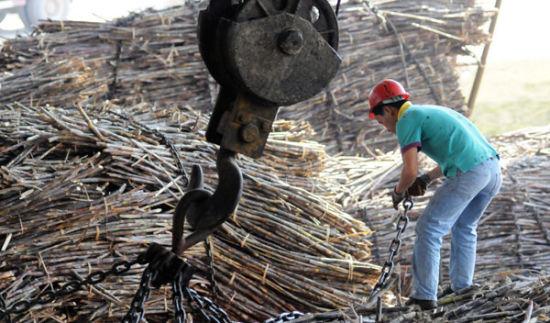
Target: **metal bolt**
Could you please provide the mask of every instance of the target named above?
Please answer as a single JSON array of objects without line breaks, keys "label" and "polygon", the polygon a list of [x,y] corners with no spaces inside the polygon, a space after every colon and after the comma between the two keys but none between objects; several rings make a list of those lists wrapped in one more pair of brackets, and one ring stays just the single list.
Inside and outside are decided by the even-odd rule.
[{"label": "metal bolt", "polygon": [[279,35],[278,41],[278,45],[281,50],[285,53],[289,55],[294,55],[298,54],[301,50],[303,46],[304,41],[303,34],[298,30],[294,29],[290,29],[283,32]]},{"label": "metal bolt", "polygon": [[258,140],[260,136],[260,132],[257,126],[252,124],[248,124],[240,128],[240,136],[243,141],[247,143],[251,143]]},{"label": "metal bolt", "polygon": [[243,124],[247,124],[251,122],[252,120],[252,116],[250,114],[244,113],[240,113],[238,116],[238,118],[239,122]]}]

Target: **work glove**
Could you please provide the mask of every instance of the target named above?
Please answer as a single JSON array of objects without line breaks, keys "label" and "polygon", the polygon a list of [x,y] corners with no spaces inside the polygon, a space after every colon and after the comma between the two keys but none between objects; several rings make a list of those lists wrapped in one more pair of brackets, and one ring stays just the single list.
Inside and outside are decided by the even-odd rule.
[{"label": "work glove", "polygon": [[400,202],[404,200],[406,196],[406,194],[405,192],[399,193],[396,192],[395,188],[394,188],[391,193],[391,196],[394,209],[398,210],[398,206]]},{"label": "work glove", "polygon": [[426,174],[425,174],[416,178],[415,182],[409,187],[407,191],[410,196],[421,196],[425,194],[427,187],[430,182],[430,177]]}]

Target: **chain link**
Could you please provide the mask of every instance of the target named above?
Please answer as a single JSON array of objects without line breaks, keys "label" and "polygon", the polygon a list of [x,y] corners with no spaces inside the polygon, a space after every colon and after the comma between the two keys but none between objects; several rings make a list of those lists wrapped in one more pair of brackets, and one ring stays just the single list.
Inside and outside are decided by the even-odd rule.
[{"label": "chain link", "polygon": [[204,320],[204,322],[225,323],[232,323],[228,315],[224,310],[219,307],[208,298],[204,297],[197,293],[193,288],[185,287],[184,291],[185,295],[194,311],[200,314]]},{"label": "chain link", "polygon": [[[91,273],[84,279],[69,281],[55,291],[48,290],[29,300],[22,300],[7,308],[4,300],[0,297],[0,321],[11,322],[10,314],[21,314],[29,310],[36,305],[43,305],[51,302],[58,298],[75,292],[82,289],[84,285],[95,285],[102,282],[111,275],[121,275],[130,270],[134,264],[149,264],[143,272],[138,289],[132,300],[130,308],[122,320],[123,323],[136,323],[141,321],[145,314],[144,305],[149,296],[152,285],[163,284],[166,274],[172,275],[167,269],[166,265],[172,266],[180,264],[176,262],[170,262],[170,253],[163,254],[159,253],[162,247],[153,244],[134,261],[123,261],[113,264],[109,271],[96,271]],[[184,296],[191,306],[202,318],[201,322],[230,323],[231,321],[227,313],[208,298],[202,296],[187,286],[194,270],[189,270],[188,266],[182,266],[171,280],[173,292],[174,318],[176,323],[184,323],[186,319],[186,314],[183,304]]]},{"label": "chain link", "polygon": [[205,249],[207,258],[207,262],[209,267],[209,273],[208,277],[211,288],[212,296],[213,300],[216,301],[218,297],[219,294],[221,294],[221,290],[218,288],[217,283],[215,279],[215,268],[213,263],[214,259],[213,254],[213,244],[210,239],[211,239],[211,236],[207,236],[205,240]]},{"label": "chain link", "polygon": [[138,290],[134,296],[130,308],[125,316],[122,320],[123,323],[136,323],[141,321],[145,313],[144,304],[148,297],[150,292],[151,281],[157,273],[155,269],[154,271],[149,264],[146,268],[143,273]]},{"label": "chain link", "polygon": [[200,322],[230,323],[231,321],[226,312],[209,299],[200,295],[194,290],[188,287],[189,281],[194,273],[195,269],[176,256],[172,252],[157,244],[152,244],[144,254],[143,258],[149,264],[143,274],[139,288],[132,301],[130,309],[122,321],[124,323],[136,323],[142,320],[145,313],[144,309],[144,305],[149,295],[151,286],[158,288],[164,284],[171,283],[173,292],[174,321],[180,323],[186,322],[186,313],[183,304],[183,298],[185,297],[191,308],[201,316]]},{"label": "chain link", "polygon": [[172,282],[173,298],[174,312],[174,316],[175,322],[179,323],[183,323],[187,320],[185,318],[186,314],[185,310],[183,306],[183,295],[182,284],[183,284],[182,280],[181,271],[177,276]]},{"label": "chain link", "polygon": [[286,312],[281,314],[276,317],[265,320],[264,323],[281,323],[286,322],[297,319],[305,314],[303,313],[298,311],[294,311],[292,312]]},{"label": "chain link", "polygon": [[372,300],[386,287],[387,281],[391,275],[395,266],[394,261],[395,256],[397,255],[401,245],[401,236],[406,229],[409,222],[408,213],[414,205],[409,196],[403,202],[404,211],[398,220],[396,231],[396,235],[390,244],[389,249],[389,254],[387,259],[382,267],[381,274],[371,293],[370,298]]},{"label": "chain link", "polygon": [[57,290],[56,291],[48,290],[41,293],[37,296],[29,300],[22,300],[17,302],[10,307],[0,311],[0,320],[9,319],[10,314],[21,314],[26,312],[36,305],[45,305],[59,298],[75,292],[82,289],[84,285],[95,285],[104,281],[109,276],[113,274],[119,276],[130,270],[132,266],[141,261],[141,257],[131,262],[127,261],[123,261],[113,264],[110,270],[106,271],[96,271],[91,273],[83,280],[76,280],[68,281]]}]

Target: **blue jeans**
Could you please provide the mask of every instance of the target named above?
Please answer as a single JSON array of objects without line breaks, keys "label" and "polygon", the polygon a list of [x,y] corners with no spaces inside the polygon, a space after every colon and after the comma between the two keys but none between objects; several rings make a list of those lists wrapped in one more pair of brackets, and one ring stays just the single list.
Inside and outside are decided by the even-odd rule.
[{"label": "blue jeans", "polygon": [[413,284],[411,297],[427,300],[437,300],[437,291],[439,276],[440,250],[443,236],[451,230],[450,278],[451,282],[451,287],[454,291],[472,286],[476,255],[477,233],[477,225],[481,216],[494,196],[499,192],[502,181],[499,162],[497,158],[492,158],[466,172],[459,174],[455,177],[446,179],[442,186],[437,190],[416,225],[416,238],[413,255]]}]

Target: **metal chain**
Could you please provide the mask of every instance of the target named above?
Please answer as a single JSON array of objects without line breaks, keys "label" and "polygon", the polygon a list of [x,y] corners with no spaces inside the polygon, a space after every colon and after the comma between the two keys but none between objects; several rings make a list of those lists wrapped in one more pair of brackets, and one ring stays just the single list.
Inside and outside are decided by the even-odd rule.
[{"label": "metal chain", "polygon": [[144,304],[148,297],[150,292],[151,281],[158,272],[150,267],[152,266],[150,265],[146,267],[143,273],[138,290],[134,296],[130,308],[124,318],[122,319],[122,323],[136,323],[141,321],[145,313]]},{"label": "metal chain", "polygon": [[[123,323],[139,323],[145,315],[144,305],[149,296],[152,284],[162,283],[163,277],[158,275],[165,275],[163,267],[170,258],[164,259],[165,255],[159,254],[159,245],[151,245],[146,252],[141,254],[135,261],[123,261],[113,264],[109,271],[96,271],[88,275],[85,279],[73,280],[66,283],[57,291],[47,291],[30,300],[24,300],[17,302],[7,309],[4,300],[0,297],[0,321],[11,322],[10,314],[21,314],[29,310],[36,305],[43,305],[51,302],[58,298],[75,292],[82,289],[84,285],[95,285],[101,283],[109,276],[114,274],[119,276],[130,270],[134,264],[148,264],[142,275],[139,287],[131,302],[130,308],[122,320]],[[187,299],[191,307],[200,314],[205,322],[226,323],[232,323],[227,313],[208,298],[202,296],[187,286],[190,279],[184,279],[185,274],[189,275],[189,272],[179,271],[172,280],[174,313],[175,322],[184,323],[186,314],[183,304],[183,297]]]},{"label": "metal chain", "polygon": [[395,237],[390,244],[389,249],[389,253],[388,258],[382,267],[381,274],[370,295],[370,300],[374,299],[386,286],[388,278],[390,277],[394,267],[394,259],[398,252],[401,245],[401,236],[406,229],[409,222],[409,219],[407,213],[411,210],[414,204],[408,196],[403,202],[404,211],[399,218],[397,225],[397,231]]},{"label": "metal chain", "polygon": [[211,288],[212,296],[213,300],[216,301],[218,297],[217,297],[221,292],[218,287],[215,278],[215,268],[213,262],[214,259],[213,254],[213,244],[210,240],[210,236],[208,236],[205,240],[205,249],[207,258],[207,262],[209,267],[209,273],[208,277]]},{"label": "metal chain", "polygon": [[281,314],[276,317],[265,320],[264,323],[281,323],[286,322],[297,319],[302,316],[304,315],[304,313],[297,311],[293,311],[291,312],[286,312]]},{"label": "metal chain", "polygon": [[73,280],[66,283],[59,289],[55,291],[49,290],[42,293],[30,300],[22,300],[17,302],[10,307],[0,311],[0,320],[7,318],[9,321],[9,316],[12,314],[21,314],[26,312],[36,305],[44,305],[53,301],[58,298],[75,292],[82,289],[83,285],[95,285],[104,281],[108,276],[113,275],[119,276],[130,270],[132,266],[138,263],[142,263],[143,259],[139,257],[135,260],[130,262],[128,261],[123,261],[113,264],[110,270],[106,271],[96,271],[90,274],[83,280]]},{"label": "metal chain", "polygon": [[198,312],[204,320],[204,322],[225,323],[232,323],[227,313],[206,297],[204,297],[197,293],[194,289],[185,286],[184,293],[194,311]]},{"label": "metal chain", "polygon": [[175,322],[179,323],[183,323],[187,320],[185,319],[186,313],[184,307],[182,306],[183,302],[182,277],[180,272],[172,282],[173,297],[174,313],[174,318]]},{"label": "metal chain", "polygon": [[129,116],[124,115],[113,111],[108,111],[110,113],[127,120],[132,124],[141,130],[155,135],[161,138],[161,142],[165,145],[169,147],[172,154],[177,164],[179,172],[182,176],[184,184],[187,187],[189,183],[189,178],[185,169],[183,163],[177,150],[175,146],[169,138],[163,133],[157,129],[152,129]]}]

